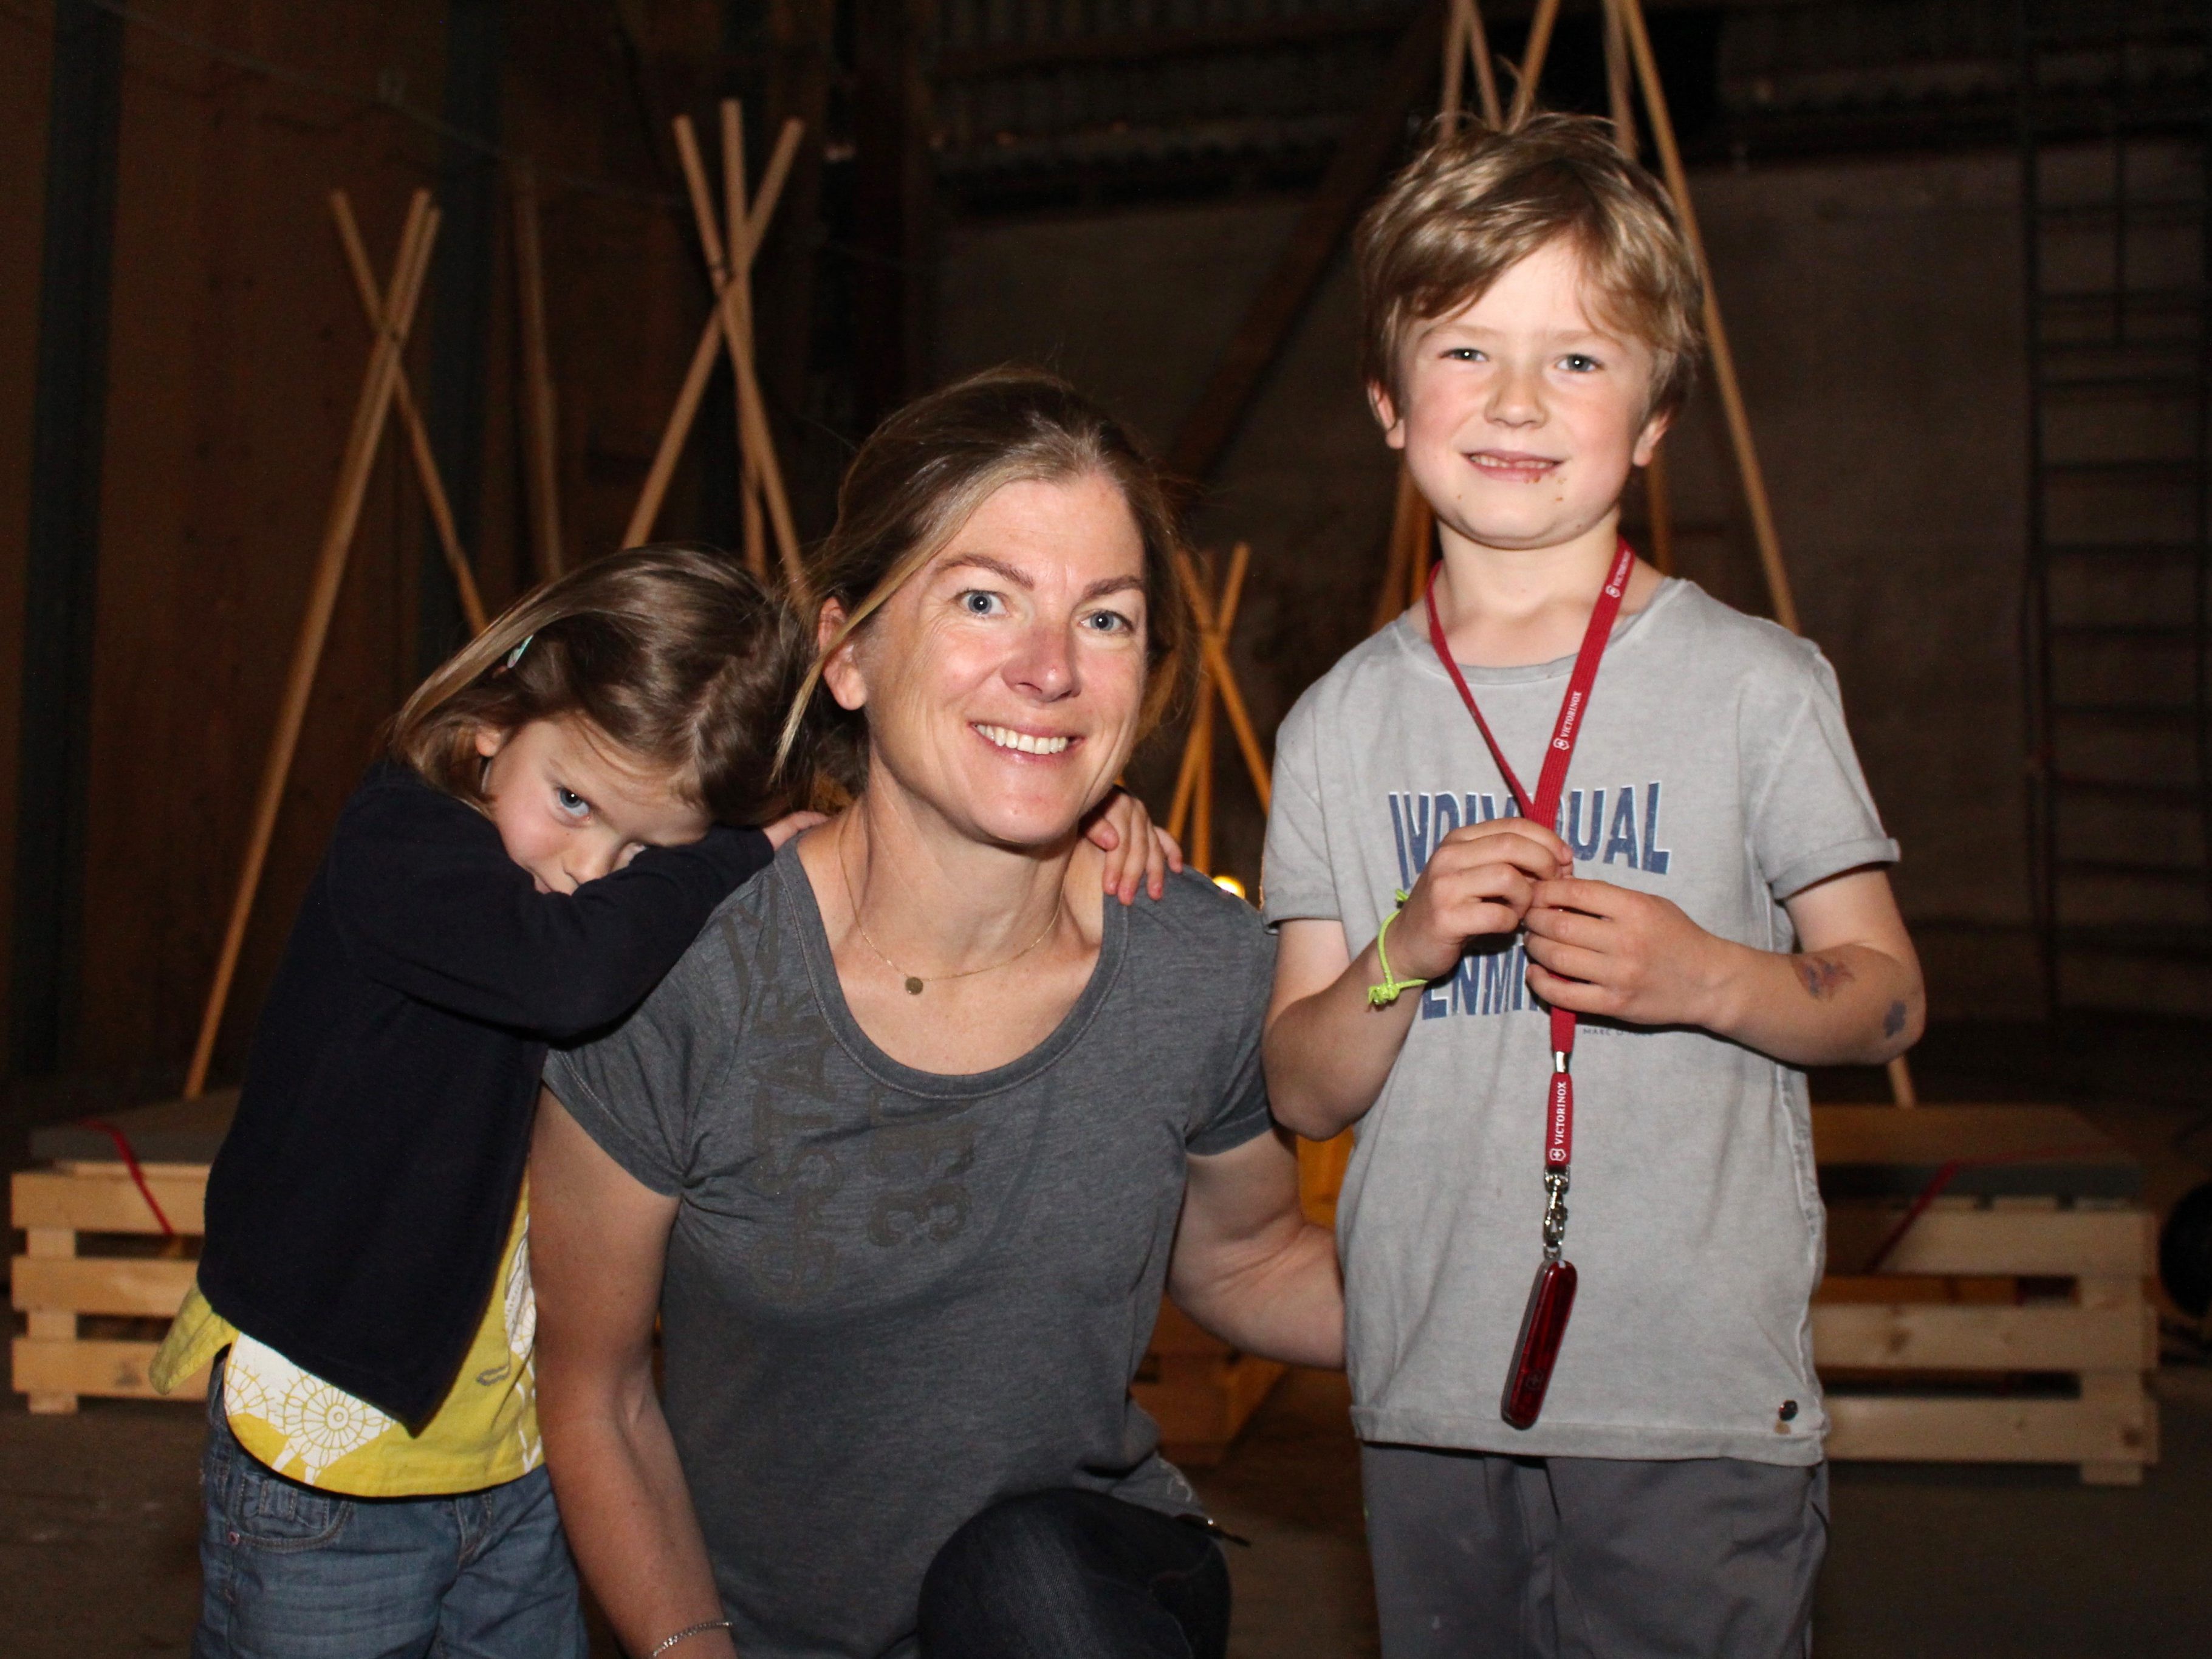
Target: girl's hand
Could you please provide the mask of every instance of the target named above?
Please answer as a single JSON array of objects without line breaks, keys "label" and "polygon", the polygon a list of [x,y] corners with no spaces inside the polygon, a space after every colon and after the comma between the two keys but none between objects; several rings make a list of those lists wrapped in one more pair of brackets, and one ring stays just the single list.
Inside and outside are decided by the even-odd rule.
[{"label": "girl's hand", "polygon": [[1727,974],[1731,947],[1699,927],[1680,907],[1665,899],[1594,879],[1557,879],[1540,882],[1525,915],[1528,987],[1547,1002],[1577,1012],[1608,1017],[1642,1025],[1713,1025],[1715,997]]},{"label": "girl's hand", "polygon": [[799,833],[829,821],[824,814],[806,811],[790,812],[763,828],[763,832],[775,848],[780,849]]},{"label": "girl's hand", "polygon": [[1433,851],[1388,938],[1391,972],[1398,977],[1433,980],[1452,971],[1470,938],[1510,933],[1519,927],[1540,885],[1571,869],[1571,854],[1557,835],[1524,818],[1510,817],[1463,826],[1449,833]]},{"label": "girl's hand", "polygon": [[1103,888],[1127,905],[1133,902],[1140,882],[1154,900],[1163,897],[1166,873],[1184,869],[1182,852],[1174,838],[1153,824],[1144,805],[1127,791],[1117,787],[1091,815],[1085,828],[1085,837],[1108,855],[1104,858]]}]

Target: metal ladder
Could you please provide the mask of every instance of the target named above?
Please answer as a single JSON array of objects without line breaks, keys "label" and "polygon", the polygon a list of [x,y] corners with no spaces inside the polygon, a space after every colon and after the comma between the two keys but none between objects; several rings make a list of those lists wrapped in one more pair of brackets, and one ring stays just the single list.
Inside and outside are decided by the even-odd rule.
[{"label": "metal ladder", "polygon": [[2206,234],[2212,155],[2212,9],[2198,0],[2021,0],[2020,101],[2030,408],[2029,550],[2022,625],[2028,708],[2031,880],[2045,997],[2051,1012],[2093,1007],[2212,1015],[2212,238]]}]

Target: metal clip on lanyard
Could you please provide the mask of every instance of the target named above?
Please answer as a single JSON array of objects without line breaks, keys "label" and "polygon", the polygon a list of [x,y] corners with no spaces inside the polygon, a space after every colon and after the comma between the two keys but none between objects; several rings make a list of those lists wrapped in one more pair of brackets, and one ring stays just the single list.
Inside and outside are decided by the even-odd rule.
[{"label": "metal clip on lanyard", "polygon": [[[1571,1066],[1577,1022],[1571,1010],[1549,1009],[1553,1069],[1547,1092],[1543,1182],[1547,1196],[1541,1226],[1543,1254],[1531,1291],[1501,1404],[1504,1419],[1518,1430],[1531,1427],[1539,1416],[1575,1296],[1577,1280],[1575,1267],[1562,1258],[1571,1158],[1574,1100]],[[1634,561],[1633,550],[1623,538],[1590,616],[1532,799],[1504,757],[1449,647],[1433,597],[1437,569],[1432,568],[1425,599],[1431,646],[1474,720],[1522,816],[1543,826],[1555,823],[1566,776],[1599,665],[1614,625]]]}]

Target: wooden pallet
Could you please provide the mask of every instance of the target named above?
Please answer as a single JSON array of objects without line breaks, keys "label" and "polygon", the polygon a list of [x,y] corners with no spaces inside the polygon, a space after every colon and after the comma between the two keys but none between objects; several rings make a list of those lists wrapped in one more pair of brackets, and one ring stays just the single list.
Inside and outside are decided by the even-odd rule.
[{"label": "wooden pallet", "polygon": [[1170,1303],[1164,1301],[1146,1358],[1131,1393],[1159,1425],[1164,1453],[1176,1462],[1202,1467],[1220,1462],[1252,1414],[1288,1369],[1281,1363],[1239,1353],[1205,1331]]},{"label": "wooden pallet", "polygon": [[[1821,1189],[1829,1206],[1829,1273],[1812,1309],[1814,1344],[1832,1425],[1826,1451],[1840,1460],[2075,1463],[2089,1483],[2136,1484],[2158,1455],[2158,1412],[2144,1379],[2157,1360],[2156,1317],[2145,1284],[2154,1267],[2154,1218],[2140,1207],[2140,1166],[2076,1113],[2050,1107],[1815,1107],[1813,1110]],[[1331,1220],[1349,1148],[1348,1136],[1321,1146],[1302,1145],[1302,1189],[1310,1216]],[[1874,1274],[1859,1273],[1915,1200],[1954,1159],[1966,1162]]]},{"label": "wooden pallet", "polygon": [[[70,1413],[82,1397],[157,1398],[146,1376],[164,1322],[173,1316],[192,1285],[209,1166],[236,1098],[232,1091],[117,1115],[112,1120],[130,1138],[149,1188],[177,1234],[163,1251],[160,1223],[106,1134],[70,1125],[33,1134],[33,1154],[53,1159],[49,1167],[18,1172],[11,1179],[11,1222],[25,1235],[25,1250],[11,1261],[11,1303],[26,1318],[26,1331],[12,1343],[12,1385],[35,1413]],[[205,1395],[204,1379],[180,1386],[169,1398],[197,1403]]]},{"label": "wooden pallet", "polygon": [[[2144,1376],[2157,1364],[2156,1313],[2145,1291],[2155,1247],[2154,1217],[2138,1206],[2140,1167],[2076,1113],[2044,1107],[1826,1107],[1813,1114],[1823,1188],[1829,1200],[1829,1271],[1812,1313],[1816,1358],[1828,1386],[1829,1455],[1836,1459],[2074,1463],[2092,1484],[2138,1484],[2158,1455],[2158,1415]],[[1910,1201],[1955,1159],[1964,1166],[1872,1274],[1856,1272],[1893,1233]]]}]

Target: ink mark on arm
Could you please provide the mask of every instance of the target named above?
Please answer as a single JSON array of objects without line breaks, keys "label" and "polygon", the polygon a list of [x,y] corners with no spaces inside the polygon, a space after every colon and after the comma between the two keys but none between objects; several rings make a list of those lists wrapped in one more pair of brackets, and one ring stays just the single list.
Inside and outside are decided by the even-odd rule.
[{"label": "ink mark on arm", "polygon": [[1809,955],[1800,958],[1798,970],[1809,994],[1816,1000],[1826,1000],[1856,977],[1846,963],[1821,956]]},{"label": "ink mark on arm", "polygon": [[1906,1004],[1900,1000],[1893,1000],[1888,1006],[1883,1020],[1883,1033],[1886,1037],[1895,1037],[1905,1030],[1907,1019]]}]

